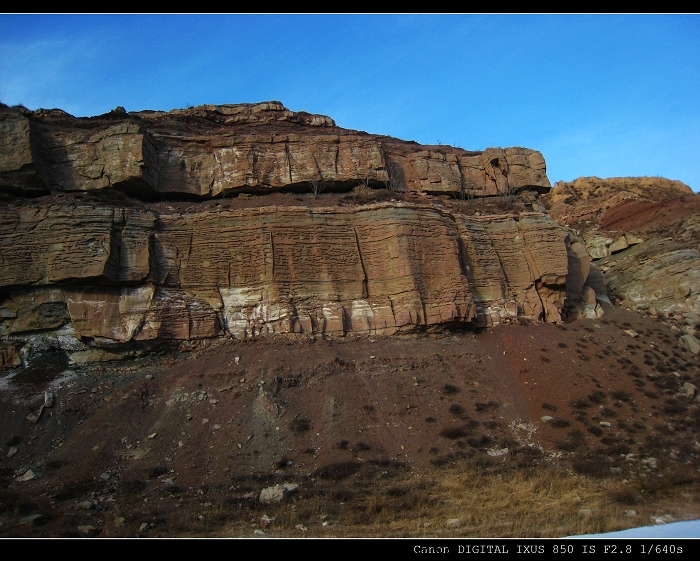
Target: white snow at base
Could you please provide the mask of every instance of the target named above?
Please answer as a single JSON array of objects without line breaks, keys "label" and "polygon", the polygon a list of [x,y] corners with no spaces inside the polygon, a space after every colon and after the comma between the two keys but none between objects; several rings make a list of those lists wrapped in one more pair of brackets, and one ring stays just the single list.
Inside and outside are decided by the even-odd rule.
[{"label": "white snow at base", "polygon": [[597,534],[591,534],[575,536],[568,536],[571,538],[700,538],[700,520],[678,522],[634,528],[621,531]]}]

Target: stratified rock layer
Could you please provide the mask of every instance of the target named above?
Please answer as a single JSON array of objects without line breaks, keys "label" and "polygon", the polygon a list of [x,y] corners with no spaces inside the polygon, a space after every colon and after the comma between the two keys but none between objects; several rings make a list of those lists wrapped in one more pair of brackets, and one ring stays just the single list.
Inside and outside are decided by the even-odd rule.
[{"label": "stratified rock layer", "polygon": [[547,191],[550,187],[541,153],[523,148],[492,149],[471,152],[447,146],[426,146],[337,127],[330,117],[288,111],[278,101],[256,104],[205,106],[165,113],[150,111],[131,113],[117,111],[98,117],[77,119],[59,110],[36,111],[0,106],[0,188],[22,194],[54,193],[118,188],[140,197],[181,196],[207,198],[243,191],[254,192],[305,187],[312,184],[321,189],[342,189],[358,182],[385,184],[397,191],[475,196],[503,194],[527,187]]},{"label": "stratified rock layer", "polygon": [[[385,334],[464,323],[487,326],[518,317],[555,322],[563,317],[568,269],[564,232],[537,205],[537,193],[549,190],[542,154],[522,147],[471,152],[446,146],[426,146],[337,127],[330,117],[289,111],[276,101],[257,104],[205,106],[179,111],[126,113],[122,108],[95,118],[75,118],[62,111],[0,107],[0,186],[5,203],[0,208],[0,359],[4,365],[16,364],[38,350],[60,347],[76,361],[109,359],[136,352],[147,342],[204,340],[224,336],[241,338],[280,333],[333,336],[354,333]],[[315,195],[311,204],[296,204],[293,193],[365,192],[381,187],[387,198],[411,199],[370,204],[332,202],[324,207]],[[494,196],[510,214],[482,216],[471,207],[472,198]],[[471,211],[463,214],[459,205],[434,204],[430,194],[465,200]],[[523,201],[533,212],[513,212],[513,194],[526,190]],[[278,205],[253,197],[272,193],[283,203]],[[207,200],[236,196],[234,207]]]},{"label": "stratified rock layer", "polygon": [[71,328],[75,339],[105,344],[156,339],[201,339],[221,336],[248,337],[266,333],[343,334],[350,332],[388,333],[470,321],[482,326],[521,316],[558,322],[566,291],[567,258],[561,230],[549,217],[538,213],[523,213],[519,216],[466,217],[423,204],[386,203],[346,208],[268,207],[156,215],[153,210],[77,204],[2,208],[0,222],[5,228],[0,239],[0,286],[11,294],[0,307],[8,336],[27,332]]}]

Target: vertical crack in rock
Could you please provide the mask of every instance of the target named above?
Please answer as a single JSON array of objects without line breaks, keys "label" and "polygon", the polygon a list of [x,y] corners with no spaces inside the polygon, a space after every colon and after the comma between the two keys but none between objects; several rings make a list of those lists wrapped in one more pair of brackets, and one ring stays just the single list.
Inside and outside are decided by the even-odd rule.
[{"label": "vertical crack in rock", "polygon": [[530,248],[525,237],[525,230],[523,230],[519,220],[516,224],[518,235],[522,240],[523,248],[523,252],[532,283],[533,284],[525,289],[526,292],[532,292],[528,289],[533,289],[536,295],[542,310],[538,315],[538,320],[541,315],[546,314],[546,304],[543,300],[537,287],[537,283],[541,281],[542,275],[533,256]]},{"label": "vertical crack in rock", "polygon": [[270,266],[271,268],[269,277],[274,284],[275,280],[275,253],[273,231],[271,227],[270,229],[265,231],[265,237],[269,237]]},{"label": "vertical crack in rock", "polygon": [[362,281],[362,298],[366,300],[370,297],[368,289],[368,277],[364,261],[359,238],[357,231],[353,226],[353,230],[355,237],[358,254],[364,277]]},{"label": "vertical crack in rock", "polygon": [[289,181],[290,185],[294,182],[293,178],[292,167],[292,158],[288,140],[285,144],[285,151],[287,166]]},{"label": "vertical crack in rock", "polygon": [[191,258],[194,233],[194,222],[192,222],[190,227],[190,231],[188,247],[188,251],[186,261],[188,267]]},{"label": "vertical crack in rock", "polygon": [[340,152],[340,146],[336,144],[335,148],[334,169],[334,175],[337,176],[338,174],[338,163]]},{"label": "vertical crack in rock", "polygon": [[392,315],[394,323],[395,326],[396,324],[396,316],[394,308],[394,304],[390,296],[388,299]]}]

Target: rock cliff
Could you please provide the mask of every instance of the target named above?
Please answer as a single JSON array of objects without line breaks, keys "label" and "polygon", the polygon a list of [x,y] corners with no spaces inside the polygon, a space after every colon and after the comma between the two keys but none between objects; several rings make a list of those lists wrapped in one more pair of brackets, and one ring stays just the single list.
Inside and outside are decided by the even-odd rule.
[{"label": "rock cliff", "polygon": [[554,219],[573,230],[570,235],[586,248],[597,285],[596,293],[600,296],[605,289],[621,305],[656,317],[672,324],[674,329],[683,330],[688,337],[697,337],[700,327],[700,198],[684,183],[656,177],[635,178],[580,178],[571,183],[559,182],[550,193],[543,197]]},{"label": "rock cliff", "polygon": [[[58,110],[32,112],[21,108],[0,107],[0,187],[5,193],[0,210],[0,308],[3,364],[15,364],[46,348],[61,348],[75,361],[103,360],[137,352],[150,342],[204,340],[225,336],[241,338],[280,333],[336,336],[351,333],[386,334],[462,323],[485,326],[521,317],[552,322],[561,321],[572,264],[562,230],[531,198],[518,212],[510,198],[517,192],[543,193],[550,188],[541,154],[521,147],[470,152],[445,146],[431,147],[339,128],[329,117],[289,111],[276,102],[253,105],[205,106],[180,111],[127,113],[120,109],[96,118],[77,119]],[[474,211],[473,198],[487,196],[504,204],[493,213]],[[359,201],[342,193],[374,190],[387,196]]]},{"label": "rock cliff", "polygon": [[23,194],[40,194],[118,188],[140,197],[190,197],[200,199],[235,193],[304,188],[313,182],[330,190],[344,189],[359,181],[392,186],[397,191],[429,193],[492,195],[528,187],[546,191],[550,187],[541,153],[523,148],[494,149],[472,152],[446,146],[426,146],[337,127],[330,117],[288,111],[278,101],[256,104],[205,106],[168,112],[146,111],[128,114],[121,108],[96,118],[75,118],[59,110],[28,111],[22,108],[0,107],[1,160],[0,165],[0,188]]}]

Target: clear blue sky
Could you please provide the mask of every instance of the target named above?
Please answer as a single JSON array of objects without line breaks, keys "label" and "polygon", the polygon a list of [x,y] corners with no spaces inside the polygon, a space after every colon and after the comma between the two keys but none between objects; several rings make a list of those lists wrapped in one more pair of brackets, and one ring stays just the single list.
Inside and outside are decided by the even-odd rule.
[{"label": "clear blue sky", "polygon": [[224,15],[5,15],[0,15],[0,101],[8,105],[23,104],[31,109],[59,107],[77,116],[97,115],[121,105],[129,110],[181,108],[190,105],[279,100],[290,109],[330,115],[341,126],[431,144],[442,143],[478,150],[493,146],[525,146],[544,152],[551,182],[592,174],[600,177],[654,175],[682,180],[698,192],[700,188],[700,16],[696,15]]}]

